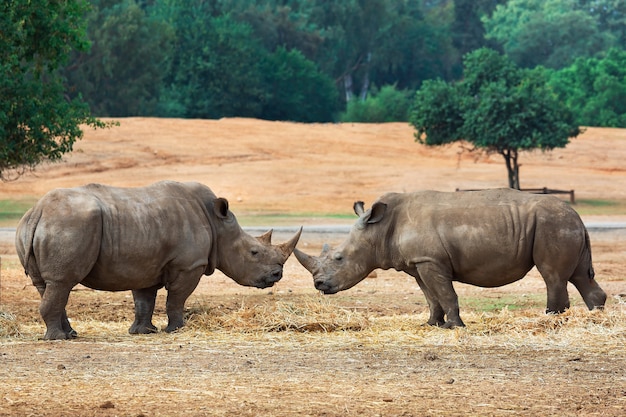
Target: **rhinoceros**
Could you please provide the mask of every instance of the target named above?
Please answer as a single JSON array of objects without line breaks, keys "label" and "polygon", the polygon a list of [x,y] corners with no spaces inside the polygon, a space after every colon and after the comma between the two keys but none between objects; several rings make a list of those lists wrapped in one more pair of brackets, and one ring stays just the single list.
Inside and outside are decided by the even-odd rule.
[{"label": "rhinoceros", "polygon": [[217,197],[207,186],[193,182],[185,183],[162,181],[145,187],[121,188],[92,184],[74,188],[52,190],[42,197],[20,220],[16,233],[16,248],[21,263],[41,296],[40,313],[46,325],[45,339],[64,339],[77,337],[67,318],[66,307],[71,289],[78,284],[99,290],[111,291],[132,290],[135,307],[135,318],[129,330],[131,334],[156,332],[152,317],[158,289],[165,287],[167,291],[166,311],[169,320],[165,332],[171,332],[183,326],[184,303],[197,286],[202,275],[209,275],[218,269],[241,285],[262,288],[270,287],[282,278],[284,264],[298,241],[301,230],[289,241],[279,245],[271,245],[271,230],[256,239],[245,233],[230,210],[227,199]]},{"label": "rhinoceros", "polygon": [[324,293],[331,294],[348,289],[357,284],[376,268],[404,271],[415,278],[426,298],[430,309],[428,324],[448,328],[465,325],[459,315],[458,297],[453,287],[453,281],[484,287],[497,287],[521,280],[535,264],[547,286],[547,313],[561,313],[570,307],[567,283],[572,282],[581,294],[588,309],[603,308],[607,296],[595,280],[588,233],[578,214],[566,203],[553,196],[533,195],[510,189],[498,189],[470,192],[446,192],[426,191],[410,193],[391,193],[384,195],[366,211],[363,202],[355,202],[354,209],[359,218],[346,240],[333,250],[325,244],[320,257],[310,256],[296,249],[294,253],[301,264],[313,275],[315,287]]}]

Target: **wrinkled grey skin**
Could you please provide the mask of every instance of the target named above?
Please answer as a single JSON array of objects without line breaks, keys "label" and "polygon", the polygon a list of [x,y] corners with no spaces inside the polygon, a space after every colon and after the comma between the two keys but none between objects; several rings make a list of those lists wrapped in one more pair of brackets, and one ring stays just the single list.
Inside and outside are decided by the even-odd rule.
[{"label": "wrinkled grey skin", "polygon": [[241,285],[262,288],[270,287],[282,277],[283,265],[296,245],[300,231],[289,242],[271,246],[271,231],[256,239],[243,231],[224,198],[217,198],[209,188],[199,183],[182,183],[163,181],[143,188],[117,188],[94,184],[68,189],[58,189],[48,192],[21,220],[16,231],[16,249],[21,262],[41,296],[40,312],[47,328],[44,339],[64,339],[76,337],[76,332],[70,326],[65,309],[71,289],[79,283],[94,289],[109,291],[132,290],[135,306],[135,319],[129,331],[134,334],[157,332],[152,320],[157,290],[163,287],[168,291],[166,306],[168,324],[165,331],[170,332],[182,327],[184,303],[196,287],[202,275],[209,275],[218,269]]},{"label": "wrinkled grey skin", "polygon": [[302,265],[313,275],[315,287],[326,294],[331,294],[351,288],[376,268],[401,270],[415,278],[428,302],[431,313],[427,324],[449,328],[465,325],[459,315],[458,299],[453,287],[453,280],[482,287],[498,287],[522,279],[535,264],[545,281],[547,289],[547,313],[560,313],[570,307],[566,283],[572,282],[581,294],[589,309],[603,308],[607,296],[594,279],[588,233],[577,213],[565,203],[554,197],[535,195],[507,189],[472,192],[448,193],[428,191],[405,194],[390,193],[381,197],[369,210],[365,211],[362,202],[355,203],[354,209],[359,218],[345,241],[334,250],[325,246],[320,257],[310,256],[296,249],[294,253]]}]

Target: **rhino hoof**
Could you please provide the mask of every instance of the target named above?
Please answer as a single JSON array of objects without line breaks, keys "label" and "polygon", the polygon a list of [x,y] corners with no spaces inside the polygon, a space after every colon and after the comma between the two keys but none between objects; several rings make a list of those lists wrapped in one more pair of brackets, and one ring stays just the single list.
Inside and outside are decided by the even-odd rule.
[{"label": "rhino hoof", "polygon": [[446,329],[452,329],[458,327],[465,327],[465,325],[462,321],[456,322],[450,321],[448,321],[439,327]]},{"label": "rhino hoof", "polygon": [[138,325],[134,324],[130,327],[129,332],[131,334],[146,334],[157,333],[158,331],[157,327],[150,323],[149,325]]},{"label": "rhino hoof", "polygon": [[45,336],[44,334],[43,340],[64,340],[71,339],[77,336],[76,332],[74,332],[75,336],[71,334],[61,330],[56,330],[58,331],[46,331]]}]

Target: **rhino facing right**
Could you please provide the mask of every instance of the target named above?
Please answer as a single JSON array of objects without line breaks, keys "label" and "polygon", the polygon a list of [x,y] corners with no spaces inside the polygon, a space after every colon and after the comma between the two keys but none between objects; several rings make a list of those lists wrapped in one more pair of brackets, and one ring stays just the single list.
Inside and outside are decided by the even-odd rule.
[{"label": "rhino facing right", "polygon": [[568,204],[552,196],[534,195],[510,189],[500,189],[470,192],[452,193],[429,191],[402,194],[390,193],[383,196],[366,212],[362,202],[355,202],[354,209],[359,218],[345,241],[334,250],[325,245],[320,257],[309,256],[295,248],[294,253],[301,264],[313,275],[315,287],[328,295],[351,288],[377,268],[388,269],[393,268],[413,276],[424,293],[430,309],[428,324],[449,328],[465,325],[459,315],[458,297],[453,288],[453,281],[484,287],[498,287],[520,280],[536,265],[547,286],[547,313],[561,313],[570,306],[567,288],[568,282],[574,283],[589,309],[603,308],[607,295],[595,281],[588,233],[580,217]]},{"label": "rhino facing right", "polygon": [[73,188],[52,190],[40,199],[20,220],[16,233],[16,248],[19,259],[41,296],[40,313],[46,325],[45,339],[69,339],[77,336],[68,319],[65,308],[72,288],[79,284],[98,290],[111,291],[131,290],[135,304],[135,319],[129,330],[133,335],[158,331],[152,320],[158,290],[165,287],[167,291],[166,311],[169,320],[165,331],[171,332],[183,326],[184,304],[198,284],[202,275],[210,275],[218,269],[241,285],[262,288],[271,287],[283,277],[283,266],[299,239],[300,231],[286,243],[271,245],[271,230],[260,237],[251,237],[241,228],[226,199],[217,197],[206,185],[193,182],[162,181],[145,187],[123,188],[94,184]]}]

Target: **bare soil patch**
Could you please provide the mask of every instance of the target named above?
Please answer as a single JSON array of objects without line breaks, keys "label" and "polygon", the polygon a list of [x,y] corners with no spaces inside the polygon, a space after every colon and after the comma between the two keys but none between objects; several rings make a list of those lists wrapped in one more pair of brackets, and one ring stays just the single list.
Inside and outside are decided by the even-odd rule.
[{"label": "bare soil patch", "polygon": [[[134,312],[129,292],[107,293],[76,287],[67,310],[80,338],[72,341],[43,342],[44,327],[38,312],[39,296],[21,270],[11,242],[0,238],[1,273],[0,278],[0,415],[68,416],[273,415],[355,416],[359,415],[438,416],[470,415],[621,416],[626,408],[626,232],[593,230],[591,236],[596,277],[610,297],[605,312],[587,312],[573,286],[570,290],[573,308],[562,316],[545,316],[545,286],[535,269],[523,281],[493,290],[457,285],[465,329],[445,330],[421,326],[427,319],[427,304],[414,280],[394,271],[380,271],[350,290],[329,297],[316,294],[309,275],[292,256],[285,265],[285,276],[274,288],[262,290],[241,287],[218,272],[203,280],[188,302],[188,326],[178,333],[132,336],[127,333]],[[344,236],[308,234],[306,226],[331,223],[352,224],[350,217],[327,217],[331,214],[350,215],[355,199],[370,205],[383,192],[424,189],[487,188],[506,186],[505,166],[498,156],[478,158],[458,152],[458,146],[439,149],[426,148],[414,142],[412,129],[406,124],[343,124],[309,125],[241,119],[187,120],[123,118],[119,127],[104,131],[88,131],[64,163],[45,166],[15,182],[0,184],[0,199],[36,199],[52,188],[99,182],[122,186],[140,186],[162,179],[201,181],[231,201],[231,208],[245,226],[262,220],[272,227],[273,214],[281,225],[306,227],[298,247],[315,255],[323,242],[338,243]],[[575,189],[577,199],[626,201],[626,129],[590,129],[564,149],[522,156],[522,186]],[[626,213],[618,211],[610,216],[583,216],[586,221],[626,221]],[[165,326],[164,293],[158,296],[155,324]],[[285,240],[291,233],[276,233],[274,241]]]}]

